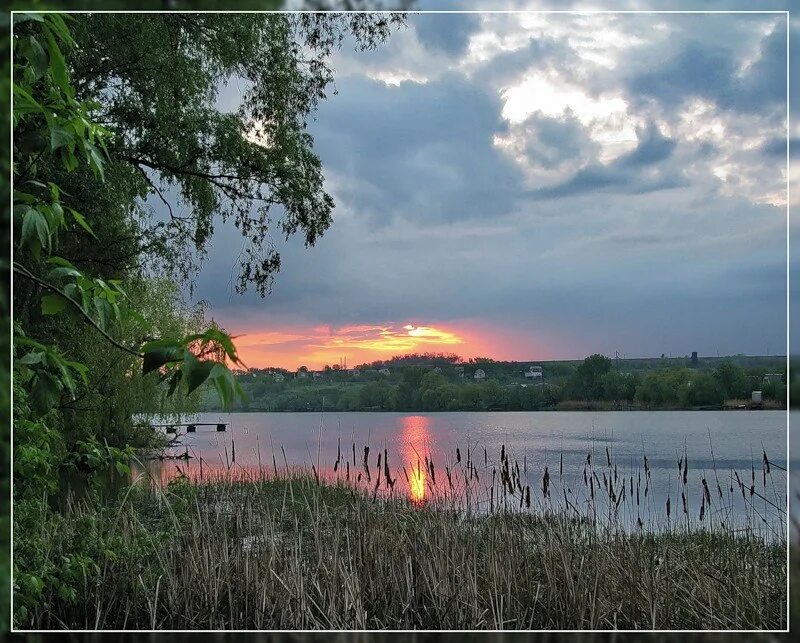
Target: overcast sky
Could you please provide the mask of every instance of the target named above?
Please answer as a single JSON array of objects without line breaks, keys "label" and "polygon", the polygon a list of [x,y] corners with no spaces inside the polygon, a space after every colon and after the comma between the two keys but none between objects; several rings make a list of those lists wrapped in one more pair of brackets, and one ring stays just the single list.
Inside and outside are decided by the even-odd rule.
[{"label": "overcast sky", "polygon": [[[220,225],[193,296],[211,302],[211,315],[239,339],[248,366],[320,366],[346,356],[350,364],[412,350],[431,350],[523,360],[582,357],[594,352],[632,356],[786,353],[786,17],[782,15],[697,15],[653,14],[578,15],[532,14],[416,15],[379,50],[358,54],[348,43],[334,59],[337,93],[322,104],[311,127],[325,171],[326,187],[336,200],[333,226],[312,250],[293,240],[283,247],[283,267],[268,298],[233,294],[239,233]],[[233,85],[223,99],[237,100]]]}]

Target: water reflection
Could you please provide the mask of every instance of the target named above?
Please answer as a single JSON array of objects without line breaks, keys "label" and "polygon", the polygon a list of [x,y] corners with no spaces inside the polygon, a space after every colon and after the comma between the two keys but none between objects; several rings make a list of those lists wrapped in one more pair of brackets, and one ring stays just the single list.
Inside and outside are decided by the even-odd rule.
[{"label": "water reflection", "polygon": [[401,418],[401,440],[403,447],[403,461],[408,470],[409,497],[413,503],[421,503],[425,500],[427,476],[427,472],[422,463],[428,461],[427,455],[431,452],[431,445],[430,418],[423,416],[409,416]]},{"label": "water reflection", "polygon": [[[626,502],[619,501],[619,513],[632,512],[630,519],[636,525],[639,508],[631,476],[638,481],[644,453],[648,456],[652,477],[641,501],[656,525],[665,519],[665,503],[671,496],[673,512],[681,490],[675,491],[676,445],[687,445],[691,454],[690,482],[696,486],[687,490],[690,513],[697,519],[703,479],[713,480],[718,472],[733,479],[737,473],[749,479],[759,467],[763,450],[774,466],[771,481],[756,489],[771,501],[758,506],[759,516],[732,484],[724,485],[732,502],[706,509],[706,520],[746,521],[752,518],[786,524],[780,496],[785,493],[786,443],[785,413],[768,411],[739,412],[497,413],[439,413],[427,416],[386,413],[356,413],[320,418],[306,414],[240,413],[220,417],[208,413],[191,419],[206,422],[228,422],[229,432],[202,431],[180,435],[177,445],[168,450],[168,456],[191,456],[187,459],[165,459],[145,463],[151,479],[159,485],[181,477],[200,482],[227,479],[260,479],[293,471],[314,476],[319,480],[350,485],[370,496],[400,495],[416,504],[458,503],[481,510],[522,508],[519,486],[530,487],[532,507],[551,507],[551,500],[541,495],[544,467],[566,488],[570,505],[583,509],[594,501],[599,488],[606,495],[603,472],[612,476],[616,493],[618,474],[628,480]],[[510,492],[497,468],[497,455],[503,451],[511,457],[510,465],[520,464]],[[591,485],[583,475],[588,452],[598,467],[606,465],[606,446],[615,461],[610,470],[597,468],[597,477]],[[488,449],[476,460],[469,455]]]}]

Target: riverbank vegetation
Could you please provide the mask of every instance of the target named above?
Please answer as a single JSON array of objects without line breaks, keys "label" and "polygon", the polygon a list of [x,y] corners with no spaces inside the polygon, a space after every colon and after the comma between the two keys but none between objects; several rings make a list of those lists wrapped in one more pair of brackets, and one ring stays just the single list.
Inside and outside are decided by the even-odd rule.
[{"label": "riverbank vegetation", "polygon": [[[206,382],[225,406],[242,392],[228,367],[242,365],[230,336],[199,307],[184,301],[216,225],[232,220],[243,236],[236,290],[253,288],[265,295],[281,262],[271,238],[297,234],[311,246],[330,225],[334,199],[325,191],[321,165],[305,126],[334,79],[329,56],[347,37],[363,51],[377,47],[404,18],[399,14],[96,14],[16,13],[13,19],[13,161],[14,193],[13,462],[15,623],[22,625],[55,593],[62,601],[77,601],[74,586],[107,556],[122,556],[118,540],[88,551],[79,538],[59,549],[59,557],[41,562],[32,552],[48,552],[41,526],[63,524],[61,500],[73,481],[112,471],[126,476],[135,449],[158,447],[152,432],[138,430],[135,415],[144,412],[169,413],[197,409],[197,387]],[[234,76],[244,88],[239,105],[224,105],[219,93]],[[94,516],[103,515],[102,498],[91,487],[82,501]]]},{"label": "riverbank vegetation", "polygon": [[[625,530],[603,503],[627,486],[627,480],[602,487],[599,475],[613,475],[611,467],[598,467],[598,484],[592,501],[561,500],[559,484],[531,489],[513,473],[520,463],[511,463],[503,480],[486,475],[496,492],[493,510],[465,511],[463,492],[449,493],[445,471],[425,479],[429,499],[415,502],[384,488],[403,474],[393,470],[381,479],[381,465],[371,470],[381,494],[342,480],[321,481],[310,473],[208,472],[203,480],[180,477],[164,488],[143,484],[126,490],[117,503],[103,507],[73,499],[58,520],[39,522],[42,534],[38,549],[21,551],[39,566],[56,565],[64,551],[76,557],[74,574],[60,585],[47,587],[42,600],[26,612],[23,625],[37,628],[228,629],[779,629],[786,626],[786,543],[764,538],[756,521],[738,530],[720,523],[688,521],[677,497],[670,519],[665,508],[643,514],[644,525]],[[451,473],[469,479],[481,466],[464,461]],[[707,510],[717,510],[716,489]]]},{"label": "riverbank vegetation", "polygon": [[[786,408],[786,361],[784,357],[752,357],[702,358],[693,363],[692,358],[610,359],[601,355],[592,355],[584,360],[547,362],[505,362],[484,358],[464,360],[455,355],[404,355],[350,369],[327,367],[319,371],[274,369],[251,369],[236,376],[246,394],[234,407],[245,410],[291,411],[488,411],[655,409],[752,408],[752,390],[761,391],[762,401],[755,408]],[[216,410],[220,406],[209,390],[202,403],[204,410]]]}]

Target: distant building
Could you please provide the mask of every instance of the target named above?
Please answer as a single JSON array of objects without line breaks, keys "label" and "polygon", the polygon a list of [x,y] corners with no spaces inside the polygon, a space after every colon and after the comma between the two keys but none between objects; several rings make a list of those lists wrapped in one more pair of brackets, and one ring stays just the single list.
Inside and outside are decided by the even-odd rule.
[{"label": "distant building", "polygon": [[474,372],[473,376],[475,380],[482,380],[486,378],[486,374],[484,370],[482,369],[478,369]]},{"label": "distant building", "polygon": [[525,379],[541,379],[543,375],[542,366],[530,366],[528,370],[524,372]]},{"label": "distant building", "polygon": [[275,381],[278,382],[283,382],[285,378],[283,374],[281,373],[275,373],[274,376]]},{"label": "distant building", "polygon": [[691,355],[691,365],[693,366],[697,366],[699,362],[698,358],[698,354],[697,351],[693,351]]},{"label": "distant building", "polygon": [[308,371],[302,370],[298,370],[296,376],[298,378],[307,378],[308,374]]},{"label": "distant building", "polygon": [[766,373],[763,378],[763,381],[768,383],[771,382],[783,382],[783,373]]},{"label": "distant building", "polygon": [[382,375],[383,376],[389,376],[390,374],[390,370],[387,368],[382,368],[378,370],[378,374]]},{"label": "distant building", "polygon": [[359,377],[361,374],[361,370],[357,368],[355,368],[350,370],[350,372],[353,377]]},{"label": "distant building", "polygon": [[315,379],[317,379],[322,377],[322,373],[318,371],[313,371],[312,373],[312,377]]}]

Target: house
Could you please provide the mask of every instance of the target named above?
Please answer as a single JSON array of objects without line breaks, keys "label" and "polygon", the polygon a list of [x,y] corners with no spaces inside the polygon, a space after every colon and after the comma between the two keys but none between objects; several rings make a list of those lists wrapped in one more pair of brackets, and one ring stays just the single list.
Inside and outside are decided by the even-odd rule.
[{"label": "house", "polygon": [[768,383],[771,382],[783,382],[783,373],[766,373],[763,378],[763,381]]},{"label": "house", "polygon": [[318,371],[313,371],[312,373],[312,377],[315,379],[317,379],[322,377],[322,373]]},{"label": "house", "polygon": [[535,366],[531,365],[527,371],[525,371],[524,375],[526,379],[541,379],[543,375],[542,368],[541,366]]},{"label": "house", "polygon": [[296,376],[298,378],[307,378],[308,374],[308,370],[298,370]]},{"label": "house", "polygon": [[475,371],[473,376],[475,380],[482,380],[486,378],[486,375],[484,370],[479,368]]},{"label": "house", "polygon": [[357,368],[355,368],[350,370],[350,372],[353,377],[359,377],[361,374],[361,370]]},{"label": "house", "polygon": [[378,374],[384,376],[389,376],[390,374],[390,370],[387,368],[382,368],[378,370]]},{"label": "house", "polygon": [[283,374],[279,372],[278,373],[274,373],[274,378],[276,382],[283,382],[285,378]]}]

